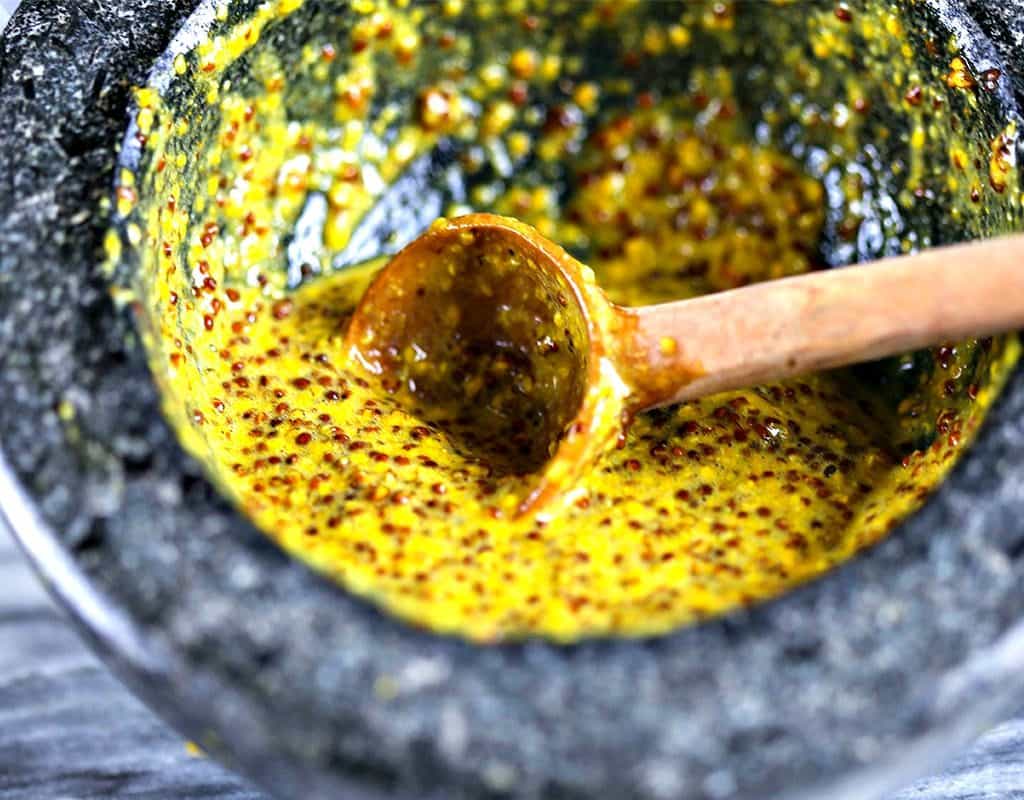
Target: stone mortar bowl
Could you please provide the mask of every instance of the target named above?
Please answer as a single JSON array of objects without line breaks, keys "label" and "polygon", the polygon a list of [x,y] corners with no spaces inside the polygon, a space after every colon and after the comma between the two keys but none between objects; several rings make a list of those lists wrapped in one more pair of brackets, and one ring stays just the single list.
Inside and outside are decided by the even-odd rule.
[{"label": "stone mortar bowl", "polygon": [[[224,500],[166,423],[131,312],[112,302],[103,247],[117,162],[139,164],[131,143],[121,154],[133,85],[173,83],[173,61],[218,28],[251,14],[255,3],[233,3],[225,21],[214,2],[27,0],[0,45],[0,443],[0,501],[4,515],[49,586],[117,673],[182,732],[281,797],[638,797],[875,797],[937,763],[1024,699],[1024,596],[1018,589],[1024,573],[1024,374],[1018,369],[967,456],[927,505],[879,545],[817,581],[772,602],[663,637],[634,641],[595,641],[566,648],[539,641],[483,647],[409,628],[321,578],[279,550]],[[1017,49],[1024,35],[1024,6],[929,0],[903,10],[943,42],[952,35],[974,71],[1002,70],[973,119],[987,136],[1017,117],[1024,79]],[[295,15],[267,29],[266,46],[288,53],[313,30],[346,23],[347,3],[309,0]],[[908,223],[924,243],[997,232],[1017,217],[1000,211],[955,226],[936,208]],[[430,180],[373,219],[368,242],[395,244]],[[893,245],[883,232],[846,251],[825,247],[834,264],[878,254]],[[373,688],[384,675],[396,688],[384,697]],[[117,279],[132,280],[130,256],[121,262]],[[913,38],[914,58],[922,57],[923,41]]]}]

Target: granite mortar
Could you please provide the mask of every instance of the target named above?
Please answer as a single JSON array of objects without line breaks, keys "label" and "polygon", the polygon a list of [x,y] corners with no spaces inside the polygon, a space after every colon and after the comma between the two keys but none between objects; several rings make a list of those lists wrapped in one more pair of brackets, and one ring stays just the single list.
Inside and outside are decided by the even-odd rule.
[{"label": "granite mortar", "polygon": [[[969,455],[935,498],[882,545],[823,579],[767,605],[653,641],[589,643],[566,648],[538,642],[487,649],[413,630],[377,612],[285,556],[223,501],[165,424],[128,312],[114,307],[99,269],[106,218],[97,209],[109,189],[129,94],[196,3],[167,0],[29,0],[14,17],[0,46],[0,439],[6,467],[22,486],[46,530],[17,530],[39,560],[39,537],[54,532],[77,564],[70,572],[45,559],[38,565],[116,669],[183,731],[281,796],[410,797],[759,797],[831,787],[829,797],[872,795],[938,760],[1024,697],[1024,632],[1019,625],[1024,605],[1024,373],[1018,371]],[[1024,3],[997,8],[971,0],[979,22],[1011,57],[1024,35]],[[98,591],[99,609],[74,600],[82,574]],[[998,59],[979,39],[979,63]],[[1011,74],[1018,93],[1024,86],[1024,69]],[[394,691],[374,691],[385,676]]]}]

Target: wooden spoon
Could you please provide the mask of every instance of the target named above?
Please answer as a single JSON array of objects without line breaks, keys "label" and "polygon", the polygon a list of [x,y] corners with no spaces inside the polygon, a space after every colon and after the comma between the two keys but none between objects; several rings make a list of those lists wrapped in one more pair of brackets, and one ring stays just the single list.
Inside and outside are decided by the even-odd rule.
[{"label": "wooden spoon", "polygon": [[639,308],[625,308],[610,302],[595,282],[593,272],[527,224],[487,213],[439,221],[402,251],[375,278],[352,318],[345,343],[352,358],[426,421],[447,430],[465,450],[506,473],[538,474],[526,496],[517,500],[519,513],[538,511],[565,492],[641,411],[811,372],[866,361],[964,337],[990,335],[1024,326],[1024,234],[942,248],[859,266],[762,283],[699,298]]}]

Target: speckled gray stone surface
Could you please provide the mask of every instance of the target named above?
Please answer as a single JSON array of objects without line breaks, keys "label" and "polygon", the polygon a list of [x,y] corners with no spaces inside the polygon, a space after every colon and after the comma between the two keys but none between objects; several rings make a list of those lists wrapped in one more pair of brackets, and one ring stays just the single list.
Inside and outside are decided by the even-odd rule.
[{"label": "speckled gray stone surface", "polygon": [[[1024,592],[1024,375],[1019,371],[973,450],[933,501],[882,545],[824,579],[750,612],[648,642],[598,642],[567,648],[538,643],[484,649],[413,630],[380,614],[289,560],[222,501],[165,426],[127,314],[113,307],[98,271],[104,222],[97,205],[108,190],[129,84],[138,81],[193,3],[155,0],[34,0],[21,8],[0,48],[0,431],[4,512],[121,674],[190,735],[282,796],[719,798],[776,796],[830,786],[830,797],[870,796],[936,763],[1024,696]],[[50,549],[52,529],[75,556],[71,569]],[[64,426],[56,413],[62,403],[75,410],[75,424]]]},{"label": "speckled gray stone surface", "polygon": [[[1024,13],[1019,2],[996,2],[992,0],[965,0],[965,7],[989,37],[1005,63],[1010,65],[1019,64],[1024,48]],[[1012,69],[1008,76],[1018,96],[1024,97],[1024,70],[1018,68]]]},{"label": "speckled gray stone surface", "polygon": [[[0,649],[0,800],[267,800],[267,796],[247,782],[187,750],[183,739],[165,726],[124,689],[86,649],[42,591],[0,521],[0,639],[6,646]],[[937,774],[917,782],[886,800],[1007,800],[1024,797],[1024,718],[1018,717],[988,733]]]}]

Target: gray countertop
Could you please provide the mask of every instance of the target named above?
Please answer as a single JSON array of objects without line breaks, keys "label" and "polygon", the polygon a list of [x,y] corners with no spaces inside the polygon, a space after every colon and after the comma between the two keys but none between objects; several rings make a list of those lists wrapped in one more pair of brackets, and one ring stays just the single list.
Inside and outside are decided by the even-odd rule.
[{"label": "gray countertop", "polygon": [[213,798],[220,800],[257,800],[263,796],[240,779],[186,747],[186,743],[129,693],[87,649],[54,606],[5,531],[0,526],[0,799],[5,800],[76,800],[80,798],[178,800]]},{"label": "gray countertop", "polygon": [[[173,799],[261,800],[264,795],[216,764],[199,755],[122,687],[86,648],[51,603],[4,529],[0,529],[0,800]],[[916,783],[891,800],[1007,800],[1024,797],[1024,715],[991,731],[940,774]]]}]

